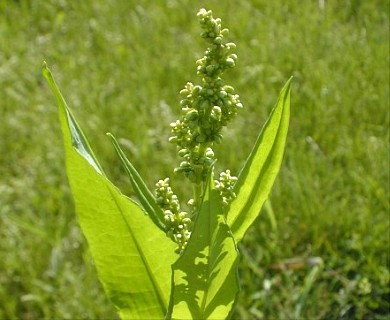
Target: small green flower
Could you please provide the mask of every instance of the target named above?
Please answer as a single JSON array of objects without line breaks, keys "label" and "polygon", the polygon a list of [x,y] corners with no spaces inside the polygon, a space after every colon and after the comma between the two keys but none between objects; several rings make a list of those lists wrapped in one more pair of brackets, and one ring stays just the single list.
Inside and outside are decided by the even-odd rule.
[{"label": "small green flower", "polygon": [[215,180],[215,184],[216,188],[219,192],[224,206],[228,206],[236,197],[236,195],[233,188],[235,183],[238,179],[237,177],[233,176],[231,176],[230,171],[231,170],[226,170],[225,172],[221,172],[220,174],[220,178],[219,180]]},{"label": "small green flower", "polygon": [[167,231],[167,235],[175,242],[178,244],[178,248],[175,250],[179,253],[183,250],[187,243],[190,237],[191,233],[189,229],[191,225],[191,220],[188,216],[188,213],[180,210],[180,204],[177,197],[173,192],[170,186],[169,178],[157,181],[155,190],[156,196],[156,201],[159,206],[164,210],[164,217]]}]

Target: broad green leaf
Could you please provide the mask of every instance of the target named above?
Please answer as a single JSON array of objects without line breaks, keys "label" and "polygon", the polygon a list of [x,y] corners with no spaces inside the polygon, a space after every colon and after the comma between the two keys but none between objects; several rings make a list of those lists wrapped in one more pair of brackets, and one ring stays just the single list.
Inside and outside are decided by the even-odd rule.
[{"label": "broad green leaf", "polygon": [[89,245],[100,279],[107,294],[117,309],[122,318],[137,319],[162,319],[166,314],[168,306],[170,287],[171,265],[176,259],[174,252],[175,244],[166,237],[136,203],[123,195],[107,178],[88,144],[86,139],[67,106],[46,64],[43,69],[43,73],[57,99],[59,115],[65,148],[68,179],[70,184],[75,202],[78,220]]},{"label": "broad green leaf", "polygon": [[129,177],[134,190],[141,204],[145,210],[150,216],[153,221],[159,228],[165,232],[164,215],[163,211],[157,204],[153,195],[147,187],[142,178],[132,164],[127,158],[122,150],[114,136],[110,133],[107,134],[111,139],[118,156],[122,163]]},{"label": "broad green leaf", "polygon": [[244,166],[240,173],[234,188],[237,198],[232,202],[227,214],[227,220],[236,241],[239,242],[242,238],[247,230],[259,214],[261,209],[269,194],[280,168],[284,152],[289,123],[290,111],[290,91],[291,77],[282,90],[278,101],[257,139],[255,145],[246,161]]},{"label": "broad green leaf", "polygon": [[225,319],[229,316],[239,289],[237,274],[238,252],[233,238],[222,211],[221,201],[218,193],[215,188],[211,173],[200,210],[195,222],[190,240],[180,258],[173,264],[172,289],[168,318],[177,319]]}]

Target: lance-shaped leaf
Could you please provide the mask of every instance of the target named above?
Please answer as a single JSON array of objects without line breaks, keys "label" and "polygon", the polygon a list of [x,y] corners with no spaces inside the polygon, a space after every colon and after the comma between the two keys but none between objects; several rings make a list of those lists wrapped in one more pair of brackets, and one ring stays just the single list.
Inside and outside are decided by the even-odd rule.
[{"label": "lance-shaped leaf", "polygon": [[67,174],[75,202],[78,220],[89,245],[100,279],[107,294],[117,309],[122,318],[139,319],[162,319],[166,314],[168,305],[170,288],[171,265],[177,257],[174,253],[175,246],[157,227],[139,206],[138,204],[121,194],[119,190],[108,180],[95,157],[86,139],[67,106],[46,64],[43,69],[43,73],[57,99],[59,115],[66,155]]},{"label": "lance-shaped leaf", "polygon": [[165,232],[164,215],[163,211],[157,204],[153,195],[147,187],[141,176],[129,160],[128,160],[114,136],[110,133],[106,134],[111,138],[114,148],[125,170],[128,175],[136,195],[144,209],[150,216],[153,221],[159,228]]},{"label": "lance-shaped leaf", "polygon": [[261,209],[269,194],[280,168],[284,152],[289,123],[290,113],[290,91],[291,77],[282,90],[278,101],[267,121],[260,133],[254,146],[244,166],[239,175],[238,180],[234,186],[234,190],[237,195],[236,199],[232,202],[227,214],[227,220],[236,241],[239,242],[242,238],[247,230],[259,214]]},{"label": "lance-shaped leaf", "polygon": [[173,264],[172,289],[168,318],[175,319],[225,319],[229,316],[239,289],[237,274],[238,252],[233,238],[222,211],[221,201],[214,185],[211,172],[202,204],[194,225],[190,240],[180,258]]}]

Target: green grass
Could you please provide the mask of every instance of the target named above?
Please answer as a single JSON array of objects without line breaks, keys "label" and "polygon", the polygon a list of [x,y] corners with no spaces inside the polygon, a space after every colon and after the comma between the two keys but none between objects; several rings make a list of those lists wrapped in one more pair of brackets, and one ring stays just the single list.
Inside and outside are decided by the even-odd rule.
[{"label": "green grass", "polygon": [[[389,1],[282,1],[254,0],[250,1],[208,1],[207,5],[231,30],[231,39],[238,44],[238,67],[227,76],[240,95],[245,108],[224,136],[226,143],[217,149],[219,168],[229,167],[237,174],[284,82],[293,74],[292,118],[285,159],[271,198],[274,216],[266,210],[247,235],[242,245],[241,274],[242,288],[234,319],[286,319],[296,317],[307,319],[390,319],[389,224]],[[65,174],[63,150],[55,102],[41,75],[42,60],[46,60],[106,171],[125,193],[131,194],[131,190],[105,132],[110,131],[120,138],[129,156],[151,187],[158,178],[170,175],[178,160],[173,146],[167,143],[169,124],[179,113],[179,91],[187,81],[196,81],[194,60],[202,56],[205,45],[200,38],[195,14],[206,3],[202,1],[54,1],[0,0],[0,319],[75,318],[111,318],[116,316],[100,285],[84,239],[75,220],[73,204]],[[313,285],[307,285],[313,266],[280,270],[273,267],[289,258],[321,257],[323,265],[315,274]]]}]

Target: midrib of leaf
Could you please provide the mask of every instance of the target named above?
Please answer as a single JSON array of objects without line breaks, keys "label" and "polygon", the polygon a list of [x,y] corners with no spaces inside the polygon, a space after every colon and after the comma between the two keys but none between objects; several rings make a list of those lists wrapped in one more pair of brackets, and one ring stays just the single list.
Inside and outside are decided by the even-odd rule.
[{"label": "midrib of leaf", "polygon": [[[64,109],[66,116],[68,127],[72,132],[71,136],[71,140],[72,146],[94,169],[103,176],[106,177],[103,169],[99,163],[82,131],[78,125],[77,122],[73,121],[74,117],[70,109],[66,107],[66,103],[61,94],[60,98],[65,106],[65,109]],[[75,142],[75,135],[80,140]],[[77,147],[73,144],[77,143]],[[79,150],[81,146],[82,150]]]},{"label": "midrib of leaf", "polygon": [[167,303],[164,303],[164,298],[160,288],[156,279],[153,275],[153,273],[149,266],[149,264],[145,257],[145,256],[139,244],[139,242],[135,236],[133,231],[130,225],[127,221],[124,214],[123,215],[123,210],[116,198],[111,189],[106,185],[107,188],[120,212],[122,217],[133,240],[138,252],[141,259],[144,264],[151,282],[154,289],[157,294],[158,300],[161,308],[162,314],[166,314],[167,313],[167,309],[166,307]]},{"label": "midrib of leaf", "polygon": [[[62,105],[62,109],[65,113],[67,121],[69,127],[69,123],[68,119],[74,118],[70,110],[67,106],[67,104],[64,98],[60,92],[50,71],[45,61],[42,70],[43,74],[45,78],[48,82],[58,102]],[[79,127],[77,123],[72,123],[72,128],[77,129],[80,139],[81,137],[82,143],[90,150],[88,150],[93,161],[91,164],[90,159],[86,159],[90,165],[92,165],[100,174],[104,174],[104,172],[92,150],[89,145],[89,144],[82,131]],[[75,149],[83,158],[85,158],[81,151],[76,148]],[[73,147],[73,142],[71,137],[71,143]]]}]

